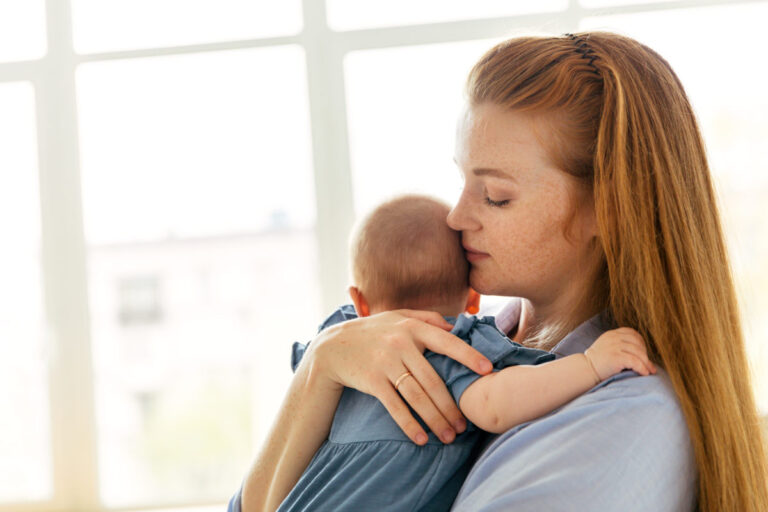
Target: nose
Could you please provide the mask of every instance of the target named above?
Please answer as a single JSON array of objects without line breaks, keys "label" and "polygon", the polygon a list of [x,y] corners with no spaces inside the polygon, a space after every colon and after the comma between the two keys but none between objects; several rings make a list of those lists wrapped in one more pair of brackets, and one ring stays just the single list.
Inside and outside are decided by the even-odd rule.
[{"label": "nose", "polygon": [[467,195],[466,188],[462,193],[458,201],[448,214],[446,221],[450,228],[457,231],[461,231],[476,230],[481,226],[472,213]]}]

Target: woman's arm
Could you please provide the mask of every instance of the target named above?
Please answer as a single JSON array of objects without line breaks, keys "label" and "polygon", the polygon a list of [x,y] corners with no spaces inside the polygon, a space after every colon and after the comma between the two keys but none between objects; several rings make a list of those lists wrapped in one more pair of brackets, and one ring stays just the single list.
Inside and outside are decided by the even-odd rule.
[{"label": "woman's arm", "polygon": [[509,367],[478,379],[467,388],[460,398],[460,408],[468,419],[484,430],[495,433],[501,433],[517,425],[540,417],[569,402],[607,378],[626,369],[631,369],[643,376],[657,371],[648,359],[644,343],[638,332],[631,329],[623,328],[606,332],[595,341],[586,354],[580,353],[538,365],[522,365]]},{"label": "woman's arm", "polygon": [[267,437],[264,445],[253,464],[242,488],[241,504],[243,512],[275,510],[292,489],[329,432],[335,410],[343,390],[343,385],[322,379],[314,365],[301,363],[297,369],[277,417]]},{"label": "woman's arm", "polygon": [[[398,310],[337,324],[322,331],[310,345],[297,369],[276,421],[243,484],[241,502],[243,512],[273,512],[290,491],[329,432],[334,413],[344,385],[377,397],[406,435],[416,443],[418,434],[424,435],[423,445],[426,441],[426,435],[405,404],[403,397],[435,433],[462,431],[463,418],[445,385],[423,355],[424,348],[448,356],[482,374],[491,371],[491,362],[463,341],[447,332],[453,327],[437,313],[403,310]],[[411,372],[413,378],[406,378],[396,392],[392,383],[406,371]]]}]

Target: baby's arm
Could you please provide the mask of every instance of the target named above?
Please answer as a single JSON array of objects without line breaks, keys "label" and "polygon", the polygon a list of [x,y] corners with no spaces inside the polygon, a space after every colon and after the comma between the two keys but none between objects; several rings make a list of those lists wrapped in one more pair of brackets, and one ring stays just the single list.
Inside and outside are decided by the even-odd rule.
[{"label": "baby's arm", "polygon": [[627,327],[604,332],[584,354],[576,354],[538,365],[525,365],[513,366],[479,378],[467,388],[461,396],[459,406],[464,415],[481,429],[495,433],[501,433],[519,424],[539,417],[569,402],[607,378],[625,369],[631,369],[642,375],[656,372],[654,365],[648,360],[644,341],[637,332]]}]

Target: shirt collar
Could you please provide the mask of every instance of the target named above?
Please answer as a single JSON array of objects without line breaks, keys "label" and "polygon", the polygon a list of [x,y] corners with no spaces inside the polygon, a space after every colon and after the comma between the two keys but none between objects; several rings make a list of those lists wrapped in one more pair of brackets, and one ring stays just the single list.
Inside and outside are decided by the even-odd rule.
[{"label": "shirt collar", "polygon": [[568,334],[551,350],[558,358],[585,352],[594,342],[597,338],[610,328],[605,324],[603,313],[599,313],[581,324]]},{"label": "shirt collar", "polygon": [[504,333],[507,334],[518,324],[522,308],[522,299],[518,297],[514,297],[502,304],[497,304],[490,307],[484,307],[481,313],[485,316],[493,316],[498,329]]},{"label": "shirt collar", "polygon": [[[586,351],[598,337],[611,328],[605,324],[603,313],[599,313],[581,324],[567,335],[551,350],[558,358]],[[518,323],[521,311],[521,299],[516,297],[509,301],[494,315],[497,327],[506,334]]]}]

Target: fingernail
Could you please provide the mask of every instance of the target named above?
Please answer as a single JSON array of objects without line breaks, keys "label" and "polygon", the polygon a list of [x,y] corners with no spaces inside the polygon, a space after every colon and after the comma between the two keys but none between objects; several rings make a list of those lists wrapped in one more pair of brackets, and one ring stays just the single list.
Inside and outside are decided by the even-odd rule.
[{"label": "fingernail", "polygon": [[460,419],[455,422],[454,425],[456,432],[459,433],[463,432],[466,428],[466,423],[464,420]]},{"label": "fingernail", "polygon": [[447,429],[443,431],[442,436],[442,440],[447,443],[451,442],[455,438],[454,433],[451,429]]},{"label": "fingernail", "polygon": [[416,435],[416,440],[418,444],[423,444],[427,442],[427,437],[424,433],[420,433]]},{"label": "fingernail", "polygon": [[479,365],[481,369],[484,373],[492,370],[492,366],[490,362],[486,360],[484,360]]}]

